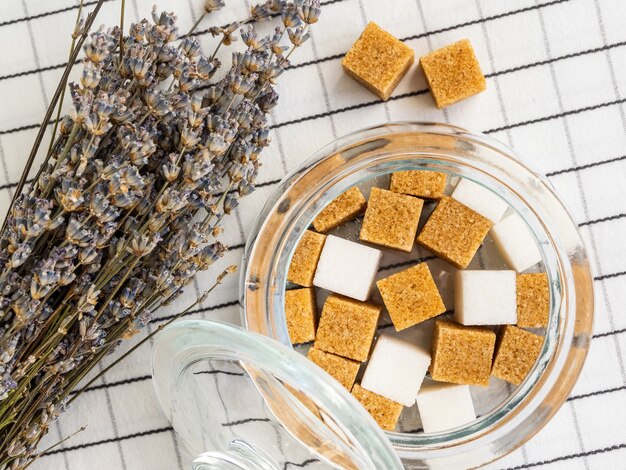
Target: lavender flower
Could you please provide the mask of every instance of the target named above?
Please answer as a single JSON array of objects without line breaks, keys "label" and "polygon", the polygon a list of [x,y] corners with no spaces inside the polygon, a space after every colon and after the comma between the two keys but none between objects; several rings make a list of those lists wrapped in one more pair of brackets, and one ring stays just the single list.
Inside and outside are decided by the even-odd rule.
[{"label": "lavender flower", "polygon": [[[85,57],[79,82],[69,85],[70,113],[59,120],[58,130],[35,181],[14,201],[0,236],[0,470],[26,468],[36,456],[36,445],[54,420],[77,395],[69,395],[101,358],[148,323],[156,310],[177,298],[198,272],[210,268],[227,250],[217,239],[223,217],[237,209],[239,198],[251,194],[261,163],[258,156],[270,141],[267,115],[279,100],[273,87],[287,66],[290,54],[309,38],[309,27],[318,21],[320,10],[318,0],[270,0],[252,8],[248,19],[207,30],[218,38],[212,55],[204,55],[194,32],[179,39],[175,13],[152,11],[152,18],[131,25],[126,36],[116,27],[92,32],[82,47]],[[228,69],[212,80],[222,63],[216,58],[217,49],[234,44],[241,26],[241,40]],[[280,16],[283,24],[267,37],[258,36],[253,22]],[[204,0],[204,12],[191,33],[205,16],[225,6],[223,0]],[[76,39],[87,33],[78,19],[72,37]],[[234,267],[216,276],[215,288]]]}]

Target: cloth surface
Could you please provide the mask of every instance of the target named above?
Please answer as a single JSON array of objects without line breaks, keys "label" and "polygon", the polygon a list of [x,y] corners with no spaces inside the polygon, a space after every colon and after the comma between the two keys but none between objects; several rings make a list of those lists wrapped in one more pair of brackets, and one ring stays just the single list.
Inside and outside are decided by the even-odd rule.
[{"label": "cloth surface", "polygon": [[[488,467],[492,469],[540,468],[577,470],[626,468],[626,449],[626,248],[626,2],[619,0],[326,0],[311,42],[294,56],[293,67],[281,76],[279,105],[273,113],[273,142],[265,154],[257,192],[245,199],[236,214],[226,222],[223,240],[232,249],[214,270],[202,276],[177,304],[157,313],[157,325],[194,300],[197,293],[224,265],[239,262],[246,235],[260,207],[277,182],[323,144],[365,126],[400,120],[444,121],[483,132],[513,147],[550,179],[570,209],[586,241],[595,278],[596,304],[595,334],[584,370],[570,398],[546,428],[519,450]],[[46,442],[51,443],[87,424],[88,428],[36,463],[32,469],[164,469],[189,468],[190,459],[159,408],[150,379],[150,343],[146,345],[94,385],[52,427]],[[4,51],[0,71],[0,213],[4,213],[67,56],[78,0],[18,0],[0,2],[0,50]],[[385,104],[345,75],[340,66],[341,58],[371,19],[412,47],[417,57],[462,38],[470,38],[487,79],[487,91],[446,110],[436,110],[420,70],[414,65]],[[193,312],[193,316],[239,322],[237,276],[232,276]],[[185,32],[203,9],[200,0],[158,0],[157,6],[177,11]],[[127,0],[127,23],[149,15],[153,0]],[[120,0],[108,0],[97,23],[117,24]],[[217,22],[245,16],[245,0],[231,0]],[[206,51],[216,41],[205,33],[200,37]]]}]

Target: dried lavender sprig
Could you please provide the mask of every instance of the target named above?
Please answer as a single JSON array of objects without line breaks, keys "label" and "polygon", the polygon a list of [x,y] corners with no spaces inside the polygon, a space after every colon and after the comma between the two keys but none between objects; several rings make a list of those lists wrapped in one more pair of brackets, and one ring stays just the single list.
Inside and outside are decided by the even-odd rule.
[{"label": "dried lavender sprig", "polygon": [[[47,153],[47,156],[51,154],[53,144],[54,144],[61,116],[62,109],[65,96],[66,87],[64,85],[57,107],[57,111]],[[77,12],[77,15],[74,28],[71,35],[72,39],[69,50],[68,64],[70,60],[76,44],[76,39],[78,38],[82,26],[81,23],[83,4],[84,0],[80,0]]]},{"label": "dried lavender sprig", "polygon": [[[249,194],[254,188],[261,150],[269,143],[267,115],[278,99],[273,87],[288,61],[280,41],[286,31],[294,50],[308,38],[308,26],[318,20],[320,2],[271,0],[251,11],[252,22],[281,13],[283,24],[272,37],[258,38],[253,27],[241,32],[246,51],[234,53],[232,65],[223,80],[211,80],[221,63],[201,54],[197,40],[187,35],[176,47],[171,44],[178,37],[174,14],[153,12],[153,24],[145,21],[132,25],[128,36],[120,43],[121,31],[117,28],[95,32],[85,44],[86,59],[80,83],[71,87],[73,110],[60,124],[60,135],[30,191],[20,196],[0,241],[5,249],[0,255],[0,376],[0,460],[14,468],[25,468],[34,456],[37,442],[66,405],[68,394],[102,357],[148,322],[153,311],[176,298],[199,270],[205,270],[226,251],[216,240],[223,217],[236,207],[237,198]],[[232,42],[235,28],[231,25],[215,30],[224,46]],[[172,78],[168,89],[158,86]]]},{"label": "dried lavender sprig", "polygon": [[[161,324],[154,330],[122,355],[102,370],[86,383],[70,398],[67,398],[68,393],[76,387],[93,367],[86,367],[77,377],[73,379],[72,384],[66,388],[66,393],[62,400],[67,399],[66,404],[69,405],[76,399],[91,385],[110,370],[133,353],[162,330],[177,320],[186,315],[196,306],[205,301],[207,297],[216,287],[222,283],[225,277],[235,272],[237,268],[235,265],[231,265],[219,274],[211,287],[205,290],[203,294],[197,298],[195,302],[166,322]],[[74,433],[34,456],[33,461],[79,432],[85,429],[86,426],[84,426]],[[111,351],[113,345],[107,349],[102,351],[93,362],[93,366],[97,363]]]},{"label": "dried lavender sprig", "polygon": [[203,20],[205,19],[206,15],[218,10],[225,6],[224,0],[205,0],[204,5],[204,11],[193,25],[188,33],[189,34],[193,33]]},{"label": "dried lavender sprig", "polygon": [[119,38],[119,49],[120,63],[123,58],[124,52],[124,31],[125,9],[125,4],[126,4],[125,0],[121,0],[120,13],[120,22],[119,27],[120,33]]},{"label": "dried lavender sprig", "polygon": [[86,425],[80,427],[80,428],[68,435],[46,448],[34,455],[32,461],[28,464],[31,465],[35,461],[49,452],[54,449],[71,439],[78,434],[86,430],[87,426]]},{"label": "dried lavender sprig", "polygon": [[[88,16],[82,29],[80,36],[67,64],[62,77],[52,98],[45,115],[24,168],[22,175],[19,181],[9,206],[8,213],[12,210],[15,203],[22,191],[44,135],[48,123],[61,94],[63,92],[74,63],[92,25],[99,12],[104,0],[99,0],[94,9]],[[8,217],[4,219],[0,232],[4,233]]]},{"label": "dried lavender sprig", "polygon": [[[219,275],[214,283],[210,288],[205,290],[203,294],[196,299],[196,301],[167,321],[161,324],[154,330],[146,336],[126,352],[102,370],[85,384],[68,400],[68,405],[72,402],[91,385],[110,370],[134,352],[140,347],[169,325],[186,315],[195,307],[205,301],[207,297],[215,288],[221,284],[226,276],[236,272],[237,266],[231,265]],[[77,385],[80,380],[76,381]]]}]

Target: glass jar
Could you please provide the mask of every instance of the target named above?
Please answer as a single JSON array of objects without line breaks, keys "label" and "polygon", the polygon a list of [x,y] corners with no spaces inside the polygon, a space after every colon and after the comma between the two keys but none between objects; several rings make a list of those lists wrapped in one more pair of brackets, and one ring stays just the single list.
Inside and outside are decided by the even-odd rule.
[{"label": "glass jar", "polygon": [[[155,352],[155,383],[164,408],[171,412],[175,429],[184,428],[194,414],[171,405],[188,400],[210,408],[209,395],[190,397],[180,390],[203,390],[189,371],[199,362],[225,360],[253,385],[250,394],[263,397],[255,408],[271,409],[265,414],[314,458],[345,468],[400,468],[398,457],[407,468],[473,468],[502,457],[524,443],[548,422],[569,395],[583,365],[592,332],[593,310],[593,283],[584,246],[576,225],[548,181],[527,166],[511,149],[491,138],[448,125],[429,123],[395,123],[363,130],[343,137],[323,148],[282,181],[268,199],[252,230],[245,251],[240,293],[244,326],[249,330],[270,338],[281,356],[254,356],[254,350],[260,342],[270,349],[268,339],[238,331],[230,340],[237,341],[222,356],[207,353],[208,344],[197,341],[195,358],[182,353],[190,339],[218,325],[198,324],[176,327],[191,330],[179,335],[176,348],[169,347],[176,330],[163,334]],[[435,434],[385,433],[386,438],[356,401],[322,370],[309,363],[291,348],[283,309],[287,270],[296,244],[317,214],[332,200],[352,186],[395,172],[412,169],[432,170],[470,179],[499,195],[523,218],[541,250],[550,290],[550,316],[540,357],[525,380],[503,401],[468,425]],[[264,454],[263,462],[276,462],[280,457],[266,455],[275,449],[270,443],[259,442],[258,433],[249,433],[239,439],[220,439],[207,447],[211,449],[224,449],[225,442],[257,440],[252,446],[254,455]],[[261,384],[271,382],[281,395],[280,410],[290,409],[287,419],[268,403],[268,393]],[[215,422],[194,425],[186,440],[215,431]],[[225,403],[224,408],[242,408],[242,403]],[[247,350],[241,360],[238,348]]]},{"label": "glass jar", "polygon": [[283,306],[287,268],[298,240],[317,214],[333,199],[352,186],[388,173],[412,169],[432,170],[467,178],[497,193],[525,220],[541,249],[550,287],[551,314],[541,355],[528,377],[504,403],[466,427],[437,435],[386,433],[404,463],[438,462],[451,465],[458,461],[469,467],[480,465],[506,454],[526,441],[546,423],[567,397],[580,371],[591,338],[593,310],[593,285],[586,254],[578,229],[548,181],[531,169],[509,148],[491,138],[448,125],[421,123],[396,123],[360,131],[342,138],[319,151],[280,184],[266,203],[250,235],[245,254],[245,267],[241,287],[244,323],[249,330],[256,331],[289,345]]}]

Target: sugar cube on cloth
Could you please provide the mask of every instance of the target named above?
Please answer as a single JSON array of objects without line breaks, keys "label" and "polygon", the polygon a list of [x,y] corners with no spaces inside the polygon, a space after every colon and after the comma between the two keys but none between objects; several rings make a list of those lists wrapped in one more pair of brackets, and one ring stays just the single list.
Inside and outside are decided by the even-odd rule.
[{"label": "sugar cube on cloth", "polygon": [[408,70],[414,60],[414,52],[412,48],[381,28],[375,22],[370,22],[345,56],[342,62],[343,67],[347,74],[370,90],[383,100],[387,100],[400,80]]},{"label": "sugar cube on cloth", "polygon": [[486,90],[486,81],[469,39],[464,39],[457,42],[431,52],[420,58],[420,64],[425,76],[437,107],[442,108]]}]

